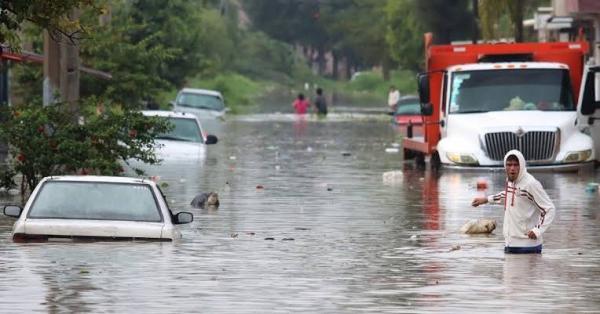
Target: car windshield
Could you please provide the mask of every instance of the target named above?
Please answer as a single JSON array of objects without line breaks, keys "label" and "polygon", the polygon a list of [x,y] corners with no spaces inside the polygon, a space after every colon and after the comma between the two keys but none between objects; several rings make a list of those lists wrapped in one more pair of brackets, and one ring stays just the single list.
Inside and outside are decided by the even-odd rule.
[{"label": "car windshield", "polygon": [[176,103],[178,106],[182,106],[195,108],[202,109],[216,110],[220,111],[224,109],[224,104],[221,98],[217,96],[213,95],[200,94],[194,93],[181,93],[178,97]]},{"label": "car windshield", "polygon": [[469,113],[495,111],[526,110],[555,111],[570,111],[575,110],[571,90],[568,71],[563,69],[510,69],[506,70],[487,70],[455,72],[452,77],[449,113]]},{"label": "car windshield", "polygon": [[200,143],[204,142],[201,134],[201,130],[196,120],[189,118],[183,118],[169,117],[168,120],[174,127],[167,133],[157,136],[157,139],[184,141]]},{"label": "car windshield", "polygon": [[150,186],[143,184],[129,184],[94,182],[57,181],[53,182],[45,182],[35,199],[28,214],[28,218],[77,219],[110,220],[138,221],[151,222],[161,222],[162,219],[158,205]]},{"label": "car windshield", "polygon": [[398,115],[420,115],[421,113],[419,99],[409,99],[405,100],[400,100],[397,106],[395,114]]}]

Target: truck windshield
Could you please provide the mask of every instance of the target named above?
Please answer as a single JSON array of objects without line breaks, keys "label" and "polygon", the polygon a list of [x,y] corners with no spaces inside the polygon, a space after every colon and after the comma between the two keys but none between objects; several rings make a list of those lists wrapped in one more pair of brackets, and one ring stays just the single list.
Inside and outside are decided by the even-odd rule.
[{"label": "truck windshield", "polygon": [[568,71],[561,69],[507,69],[505,70],[482,70],[455,72],[452,77],[449,113],[469,113],[495,111],[524,110],[557,111],[575,111],[569,78]]}]

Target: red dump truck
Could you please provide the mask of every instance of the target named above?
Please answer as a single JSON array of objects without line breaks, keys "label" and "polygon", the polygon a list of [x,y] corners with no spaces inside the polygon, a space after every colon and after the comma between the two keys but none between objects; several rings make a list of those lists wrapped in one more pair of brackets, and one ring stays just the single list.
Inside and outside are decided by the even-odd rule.
[{"label": "red dump truck", "polygon": [[593,142],[590,136],[581,131],[577,124],[577,103],[584,66],[584,58],[589,48],[586,41],[574,42],[473,44],[457,45],[426,45],[426,72],[418,76],[419,94],[424,122],[423,136],[403,138],[403,147],[406,158],[416,157],[418,162],[430,161],[432,167],[461,168],[502,168],[504,154],[512,149],[519,149],[524,155],[528,163],[528,167],[558,170],[577,170],[592,163],[594,156]]}]

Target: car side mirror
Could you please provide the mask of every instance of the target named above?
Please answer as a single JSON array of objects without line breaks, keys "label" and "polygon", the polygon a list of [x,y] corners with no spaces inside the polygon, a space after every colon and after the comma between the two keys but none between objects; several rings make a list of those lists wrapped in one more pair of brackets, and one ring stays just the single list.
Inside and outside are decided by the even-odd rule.
[{"label": "car side mirror", "polygon": [[11,217],[18,218],[19,218],[22,212],[22,208],[18,206],[14,205],[8,205],[4,206],[4,215]]},{"label": "car side mirror", "polygon": [[189,212],[179,212],[174,216],[173,223],[176,224],[184,224],[191,223],[193,220],[193,214]]},{"label": "car side mirror", "polygon": [[216,144],[218,142],[218,138],[214,135],[207,135],[206,138],[205,144],[209,145],[213,144]]}]

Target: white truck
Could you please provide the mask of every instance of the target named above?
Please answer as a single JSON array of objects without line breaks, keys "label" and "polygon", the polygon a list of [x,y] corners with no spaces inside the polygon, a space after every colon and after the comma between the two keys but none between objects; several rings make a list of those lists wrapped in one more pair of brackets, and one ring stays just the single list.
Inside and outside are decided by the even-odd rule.
[{"label": "white truck", "polygon": [[593,141],[590,135],[583,132],[579,123],[577,107],[578,94],[572,93],[579,90],[583,69],[583,57],[588,44],[582,43],[521,43],[517,44],[487,44],[432,46],[427,49],[427,73],[419,76],[419,91],[424,117],[424,137],[404,138],[405,156],[415,156],[422,161],[429,155],[433,167],[441,166],[447,168],[499,168],[503,166],[503,157],[510,149],[519,149],[525,157],[530,168],[568,171],[591,167],[595,158]]}]

